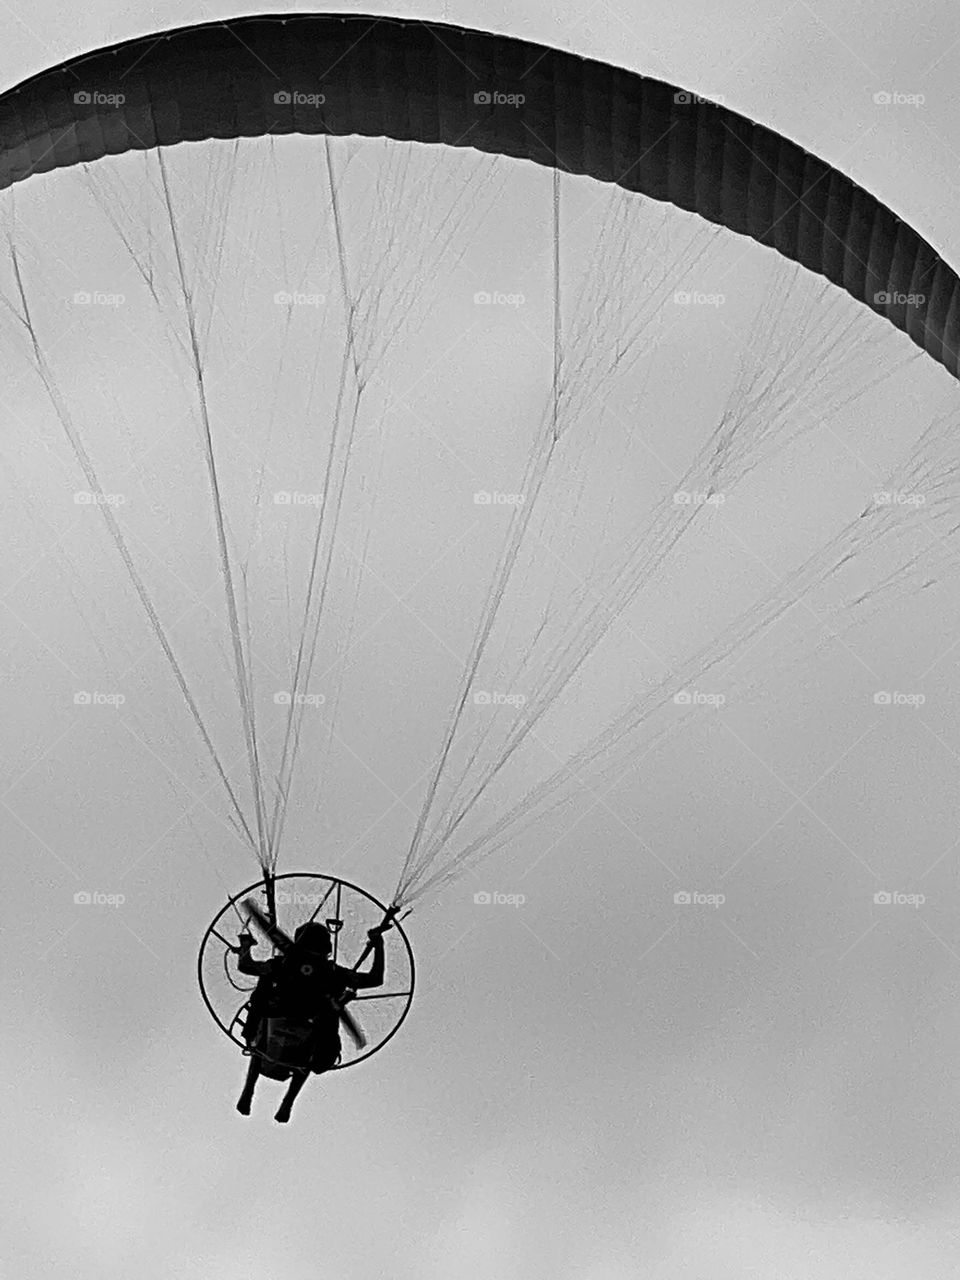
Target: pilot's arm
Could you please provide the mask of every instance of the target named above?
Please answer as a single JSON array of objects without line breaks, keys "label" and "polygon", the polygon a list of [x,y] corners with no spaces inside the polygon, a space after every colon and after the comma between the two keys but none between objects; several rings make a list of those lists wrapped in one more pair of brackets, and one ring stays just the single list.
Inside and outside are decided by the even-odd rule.
[{"label": "pilot's arm", "polygon": [[370,969],[365,973],[354,970],[351,974],[351,988],[355,990],[366,988],[374,988],[383,985],[385,970],[385,952],[382,931],[379,927],[369,931],[368,936],[370,940],[372,951],[372,957]]},{"label": "pilot's arm", "polygon": [[251,976],[260,976],[269,972],[273,965],[273,959],[260,960],[254,959],[250,953],[256,944],[255,938],[248,933],[242,933],[239,938],[238,945],[238,955],[237,966],[240,971]]}]

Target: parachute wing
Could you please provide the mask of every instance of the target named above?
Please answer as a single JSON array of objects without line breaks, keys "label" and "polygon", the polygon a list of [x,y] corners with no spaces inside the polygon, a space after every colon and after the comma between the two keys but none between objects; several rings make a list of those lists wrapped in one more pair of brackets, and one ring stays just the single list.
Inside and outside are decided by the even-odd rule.
[{"label": "parachute wing", "polygon": [[895,325],[955,376],[960,375],[960,292],[957,275],[924,239],[882,203],[830,165],[774,131],[673,85],[534,43],[435,23],[341,14],[251,17],[177,29],[101,49],[39,74],[0,97],[0,188],[54,169],[129,151],[209,139],[297,133],[377,137],[481,150],[583,175],[677,206],[765,245],[834,283]]}]

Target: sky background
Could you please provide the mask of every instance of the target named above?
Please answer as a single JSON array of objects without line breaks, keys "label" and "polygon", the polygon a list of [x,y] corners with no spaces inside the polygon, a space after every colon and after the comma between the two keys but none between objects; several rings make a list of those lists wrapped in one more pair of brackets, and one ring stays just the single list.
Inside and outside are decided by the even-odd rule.
[{"label": "sky background", "polygon": [[[960,969],[955,783],[960,737],[950,622],[939,603],[874,631],[869,656],[887,688],[928,690],[923,722],[889,718],[867,743],[835,710],[849,671],[807,663],[785,732],[775,710],[744,713],[736,746],[717,729],[692,735],[645,763],[642,813],[632,792],[540,861],[530,844],[420,908],[410,920],[422,981],[409,1025],[384,1054],[356,1072],[309,1084],[288,1127],[274,1125],[268,1083],[249,1122],[232,1111],[244,1064],[208,1020],[194,987],[195,946],[224,893],[255,879],[249,860],[218,848],[212,824],[200,836],[216,870],[182,844],[143,867],[129,851],[167,812],[135,765],[111,798],[91,787],[102,775],[76,751],[66,759],[75,793],[44,790],[44,775],[15,801],[64,859],[47,857],[7,809],[1,826],[9,857],[3,986],[9,1036],[4,1066],[1,1276],[215,1280],[253,1271],[268,1277],[621,1280],[737,1280],[741,1277],[895,1280],[955,1275],[960,1261],[957,1052]],[[906,14],[892,6],[695,4],[591,7],[452,5],[415,14],[516,34],[615,61],[714,97],[802,142],[887,201],[952,261],[960,260],[956,218],[960,28],[946,3]],[[76,53],[152,30],[258,10],[175,4],[153,9],[92,4],[5,12],[0,78],[6,86]],[[133,911],[76,915],[76,875],[109,893],[123,878]],[[714,893],[725,876],[729,911],[674,914],[671,895],[680,886]],[[47,730],[17,715],[4,754],[5,773]],[[929,910],[873,911],[877,888],[926,893]],[[523,908],[475,906],[476,889],[526,895]],[[390,892],[389,850],[363,866],[375,889]],[[384,735],[384,762],[403,753],[401,705]],[[922,106],[877,106],[875,93],[923,94]],[[643,833],[636,845],[623,837],[625,820]]]}]

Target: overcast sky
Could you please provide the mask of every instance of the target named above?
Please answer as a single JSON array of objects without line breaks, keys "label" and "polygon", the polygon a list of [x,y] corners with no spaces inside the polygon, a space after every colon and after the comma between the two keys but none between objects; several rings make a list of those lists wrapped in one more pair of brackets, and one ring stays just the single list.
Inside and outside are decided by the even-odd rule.
[{"label": "overcast sky", "polygon": [[[195,947],[224,890],[255,879],[250,863],[217,854],[218,877],[192,861],[185,841],[168,861],[130,868],[116,855],[119,828],[131,849],[165,818],[166,793],[89,794],[96,767],[74,753],[70,798],[35,787],[9,802],[62,839],[115,823],[108,876],[126,876],[133,914],[73,916],[71,871],[30,841],[10,809],[0,819],[8,860],[3,980],[6,1011],[0,1276],[164,1280],[343,1277],[349,1280],[741,1280],[932,1280],[958,1273],[960,928],[954,836],[960,715],[949,626],[936,609],[898,616],[869,640],[871,660],[892,688],[913,689],[936,666],[926,725],[886,721],[865,747],[836,713],[847,669],[808,661],[793,705],[797,731],[765,734],[763,712],[737,723],[739,734],[768,748],[761,761],[710,731],[675,744],[647,763],[645,810],[602,813],[543,863],[528,840],[521,866],[504,857],[461,889],[422,903],[410,921],[422,982],[410,1023],[385,1053],[363,1068],[309,1084],[288,1127],[275,1126],[269,1083],[250,1121],[232,1110],[245,1063],[209,1021],[194,988]],[[960,25],[947,2],[908,12],[885,5],[647,3],[591,5],[448,5],[406,13],[539,39],[661,77],[721,101],[789,135],[872,190],[957,263]],[[261,10],[177,2],[160,6],[43,4],[4,12],[0,81],[5,87],[79,52],[166,27]],[[742,857],[730,913],[670,914],[676,888],[712,890]],[[8,775],[23,751],[42,751],[47,725],[16,724],[2,755]],[[871,915],[875,890],[923,891],[931,909]],[[524,908],[475,909],[475,889],[526,894]],[[396,720],[368,732],[394,758],[404,749]],[[7,617],[3,650],[20,668],[23,637]],[[390,892],[389,852],[363,870]],[[919,99],[913,105],[877,104],[881,92]],[[642,850],[624,839],[624,822],[643,830]],[[98,867],[89,841],[75,865]]]}]

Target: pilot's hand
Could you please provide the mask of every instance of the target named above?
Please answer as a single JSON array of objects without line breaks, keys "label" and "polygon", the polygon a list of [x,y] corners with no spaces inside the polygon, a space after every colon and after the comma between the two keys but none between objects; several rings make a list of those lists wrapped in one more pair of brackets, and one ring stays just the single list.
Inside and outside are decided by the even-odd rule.
[{"label": "pilot's hand", "polygon": [[256,945],[256,941],[252,934],[245,931],[240,933],[238,940],[238,949],[242,951],[251,949]]},{"label": "pilot's hand", "polygon": [[372,941],[382,937],[382,934],[392,928],[395,922],[395,917],[399,908],[396,906],[391,906],[386,912],[384,918],[379,925],[368,931],[368,938]]}]

